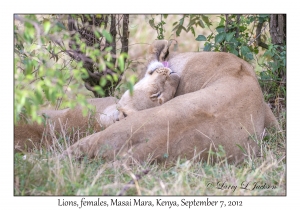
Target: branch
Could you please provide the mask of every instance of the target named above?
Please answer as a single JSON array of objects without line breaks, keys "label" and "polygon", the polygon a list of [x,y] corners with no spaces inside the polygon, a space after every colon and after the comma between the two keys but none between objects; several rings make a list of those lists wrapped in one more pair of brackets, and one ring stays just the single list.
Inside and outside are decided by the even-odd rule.
[{"label": "branch", "polygon": [[240,37],[239,36],[239,28],[240,16],[242,15],[237,15],[237,22],[236,20],[237,24],[235,37],[236,38]]},{"label": "branch", "polygon": [[129,15],[125,15],[124,13],[123,18],[123,33],[121,41],[122,43],[122,48],[121,53],[123,52],[128,53],[128,39],[129,33],[128,29],[129,21]]},{"label": "branch", "polygon": [[[116,34],[117,36],[116,27],[116,17],[115,15],[111,15],[111,20],[110,33],[112,36],[112,44],[111,42],[112,48],[111,53],[114,55],[116,55]],[[116,60],[113,56],[112,61],[113,65],[115,65]],[[105,46],[109,46],[107,39],[106,42]]]},{"label": "branch", "polygon": [[84,83],[84,84],[87,89],[93,92],[96,90],[87,82]]},{"label": "branch", "polygon": [[68,18],[68,30],[72,32],[73,31],[78,31],[77,26],[76,27],[75,22],[71,15],[69,15]]},{"label": "branch", "polygon": [[227,32],[227,28],[229,23],[228,16],[228,14],[225,14],[226,23],[225,26],[225,32]]},{"label": "branch", "polygon": [[[60,107],[62,100],[63,97],[62,97],[58,99],[57,102],[55,110],[58,110],[59,106]],[[66,92],[73,78],[73,74],[70,78],[70,79],[64,92],[66,95]]]},{"label": "branch", "polygon": [[255,39],[258,45],[259,46],[263,48],[268,49],[268,45],[262,42],[261,39],[261,35],[262,33],[265,29],[267,25],[262,29],[263,23],[264,22],[259,22],[257,26],[256,33],[256,38],[252,41],[249,43],[252,44]]},{"label": "branch", "polygon": [[[228,30],[227,28],[229,23],[228,17],[228,14],[225,14],[226,23],[225,24],[225,30],[224,28],[225,32],[226,34]],[[225,45],[221,45],[221,51],[223,52],[227,52],[227,47],[226,49]]]}]

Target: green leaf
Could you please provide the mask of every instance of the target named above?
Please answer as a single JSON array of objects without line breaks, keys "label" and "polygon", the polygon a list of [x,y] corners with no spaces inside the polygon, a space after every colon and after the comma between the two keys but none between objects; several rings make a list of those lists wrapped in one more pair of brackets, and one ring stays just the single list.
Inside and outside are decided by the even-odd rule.
[{"label": "green leaf", "polygon": [[202,19],[206,24],[208,26],[212,25],[212,23],[210,22],[208,17],[204,15],[201,15]]},{"label": "green leaf", "polygon": [[220,27],[219,25],[216,29],[218,33],[220,33],[225,32],[225,28],[222,24]]},{"label": "green leaf", "polygon": [[149,19],[149,23],[152,28],[155,29],[154,20],[155,19],[151,19],[150,21]]},{"label": "green leaf", "polygon": [[195,36],[195,31],[193,27],[190,28],[194,36]]},{"label": "green leaf", "polygon": [[28,36],[33,39],[35,36],[35,28],[31,27],[29,27],[25,29],[25,34],[23,35]]},{"label": "green leaf", "polygon": [[250,53],[250,49],[246,46],[242,46],[241,49],[241,54],[244,55],[246,55],[249,51]]},{"label": "green leaf", "polygon": [[191,19],[187,27],[191,27],[191,26],[195,25],[196,19],[192,19],[192,21]]},{"label": "green leaf", "polygon": [[109,75],[106,75],[107,80],[111,81],[112,83],[113,81],[113,80],[112,76],[108,74]]},{"label": "green leaf", "polygon": [[102,88],[103,87],[97,86],[95,86],[93,87],[96,92],[102,96],[106,95],[105,94],[105,93]]},{"label": "green leaf", "polygon": [[236,32],[230,32],[232,33],[227,33],[226,36],[226,41],[229,42],[230,42],[233,37],[235,33]]},{"label": "green leaf", "polygon": [[274,56],[274,52],[270,51],[272,50],[268,50],[264,52],[266,53],[263,54],[263,56],[268,57],[273,57]]},{"label": "green leaf", "polygon": [[202,20],[198,20],[200,21],[198,22],[201,28],[205,28],[205,26]]},{"label": "green leaf", "polygon": [[112,36],[108,31],[104,30],[103,29],[102,33],[106,40],[110,43],[112,42]]},{"label": "green leaf", "polygon": [[225,20],[222,16],[217,16],[220,17],[221,21],[220,20],[219,26],[224,26]]},{"label": "green leaf", "polygon": [[168,14],[165,14],[163,15],[165,19],[168,17]]},{"label": "green leaf", "polygon": [[250,51],[249,53],[247,53],[245,57],[246,57],[247,60],[253,60],[253,55]]},{"label": "green leaf", "polygon": [[51,27],[51,25],[50,21],[46,20],[48,21],[44,21],[43,25],[45,34],[47,34],[49,31]]},{"label": "green leaf", "polygon": [[125,58],[127,58],[127,54],[126,53],[122,53],[118,58],[118,64],[121,71],[123,72],[125,68]]},{"label": "green leaf", "polygon": [[105,62],[106,66],[110,69],[114,69],[114,64],[110,62]]},{"label": "green leaf", "polygon": [[241,49],[241,54],[248,60],[252,60],[253,59],[253,55],[248,46],[242,46]]},{"label": "green leaf", "polygon": [[198,41],[206,41],[206,37],[203,35],[197,35],[199,36],[195,39]]},{"label": "green leaf", "polygon": [[184,17],[180,19],[179,24],[179,25],[183,25],[184,21]]},{"label": "green leaf", "polygon": [[94,35],[95,33],[96,38],[100,38],[101,37],[100,33],[96,30],[94,30]]},{"label": "green leaf", "polygon": [[239,30],[240,32],[244,32],[247,28],[246,26],[239,26]]},{"label": "green leaf", "polygon": [[246,150],[241,146],[238,144],[235,145],[238,146],[239,149],[245,154],[247,154]]},{"label": "green leaf", "polygon": [[206,42],[208,43],[205,44],[204,51],[211,51],[212,46],[211,43]]},{"label": "green leaf", "polygon": [[56,25],[60,28],[65,30],[66,29],[64,25],[60,22],[56,22],[58,23]]},{"label": "green leaf", "polygon": [[113,79],[116,83],[119,79],[119,76],[116,74],[111,75],[113,76]]},{"label": "green leaf", "polygon": [[37,101],[38,104],[42,104],[43,102],[43,100],[42,95],[40,89],[39,91],[35,91],[35,97]]},{"label": "green leaf", "polygon": [[237,56],[239,55],[238,51],[234,48],[230,48],[229,52]]},{"label": "green leaf", "polygon": [[100,86],[103,87],[107,84],[107,82],[106,78],[102,77],[101,76],[100,82]]},{"label": "green leaf", "polygon": [[178,29],[176,31],[176,35],[179,36],[180,36],[180,34],[182,30],[183,29],[185,28],[181,25],[178,25]]},{"label": "green leaf", "polygon": [[271,79],[269,75],[266,71],[262,71],[261,73],[260,71],[260,76],[262,80],[267,80]]},{"label": "green leaf", "polygon": [[89,78],[89,75],[86,69],[85,68],[81,68],[80,70],[81,74],[81,78],[85,79]]},{"label": "green leaf", "polygon": [[217,34],[215,38],[215,42],[218,43],[222,42],[225,38],[226,37],[226,33],[224,32]]},{"label": "green leaf", "polygon": [[137,77],[134,75],[132,75],[128,78],[127,87],[129,90],[131,97],[133,95],[134,89],[134,85],[137,80]]}]

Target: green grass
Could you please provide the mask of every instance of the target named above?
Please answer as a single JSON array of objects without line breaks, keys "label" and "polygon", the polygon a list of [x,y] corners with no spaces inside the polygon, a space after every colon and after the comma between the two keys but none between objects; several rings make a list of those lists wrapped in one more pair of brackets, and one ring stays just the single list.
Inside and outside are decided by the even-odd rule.
[{"label": "green grass", "polygon": [[[193,160],[187,160],[179,159],[175,165],[171,167],[167,167],[163,165],[135,162],[130,160],[132,164],[128,165],[129,160],[121,160],[114,162],[106,162],[100,159],[88,160],[90,159],[74,160],[70,158],[63,159],[59,159],[57,155],[61,154],[61,149],[43,150],[36,150],[29,154],[26,154],[26,160],[24,154],[16,153],[14,161],[14,194],[17,195],[129,195],[286,195],[286,170],[285,147],[285,132],[268,131],[269,134],[264,137],[261,145],[262,157],[254,159],[247,159],[242,163],[238,165],[231,165],[226,162],[223,155],[215,154],[219,156],[218,161],[212,165],[206,163]],[[270,189],[253,189],[256,181],[259,186],[270,186]],[[244,187],[248,184],[247,189],[241,189],[243,183]]]}]

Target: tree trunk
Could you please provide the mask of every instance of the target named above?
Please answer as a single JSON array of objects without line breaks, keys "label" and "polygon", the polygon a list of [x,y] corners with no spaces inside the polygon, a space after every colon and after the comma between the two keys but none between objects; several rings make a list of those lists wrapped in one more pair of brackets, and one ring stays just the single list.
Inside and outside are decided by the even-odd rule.
[{"label": "tree trunk", "polygon": [[274,15],[270,15],[270,33],[272,41],[272,43],[277,45],[281,45],[285,44],[286,36],[286,15],[282,14],[272,14]]},{"label": "tree trunk", "polygon": [[[283,49],[282,47],[286,45],[286,15],[284,14],[274,14],[270,15],[270,33],[272,41],[272,44],[281,46],[276,48],[279,54],[281,53]],[[281,79],[284,84],[286,80],[286,72],[285,68],[279,68],[277,72],[278,78],[282,78]]]}]

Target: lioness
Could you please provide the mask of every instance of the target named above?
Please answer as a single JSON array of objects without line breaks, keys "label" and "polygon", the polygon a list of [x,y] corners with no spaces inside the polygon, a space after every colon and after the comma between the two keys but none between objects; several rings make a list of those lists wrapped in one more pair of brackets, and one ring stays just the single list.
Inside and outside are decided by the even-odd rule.
[{"label": "lioness", "polygon": [[176,97],[160,106],[143,110],[132,114],[121,121],[117,122],[101,132],[86,137],[76,143],[66,150],[62,155],[72,154],[78,157],[84,155],[92,158],[99,156],[112,161],[119,155],[130,155],[138,161],[143,161],[152,156],[153,160],[171,162],[176,161],[178,157],[208,159],[210,150],[216,151],[219,145],[223,146],[229,161],[239,162],[248,155],[257,154],[259,140],[266,126],[278,125],[275,117],[264,101],[262,92],[252,66],[243,60],[230,53],[216,52],[204,52],[168,53],[168,41],[163,40],[154,42],[150,48],[153,56],[167,61],[171,69],[180,76],[180,82],[175,95]]},{"label": "lioness", "polygon": [[134,91],[132,96],[127,89],[119,101],[115,98],[111,97],[96,99],[91,99],[87,101],[95,107],[95,113],[85,117],[82,116],[82,109],[79,105],[75,109],[53,110],[45,110],[40,112],[47,117],[49,122],[46,126],[35,123],[31,124],[20,122],[15,126],[14,142],[16,151],[30,150],[33,148],[40,148],[40,146],[49,146],[53,144],[52,139],[56,132],[64,131],[62,132],[72,133],[78,137],[86,135],[86,131],[90,128],[94,131],[100,131],[117,121],[135,112],[162,104],[174,97],[179,81],[179,76],[169,68],[163,66],[163,64],[159,62],[157,57],[152,57],[149,63],[156,63],[156,68],[150,65],[143,79],[134,85]]}]

